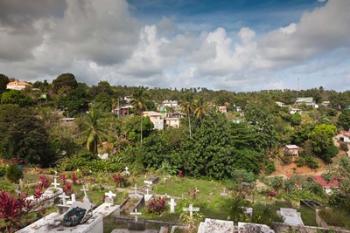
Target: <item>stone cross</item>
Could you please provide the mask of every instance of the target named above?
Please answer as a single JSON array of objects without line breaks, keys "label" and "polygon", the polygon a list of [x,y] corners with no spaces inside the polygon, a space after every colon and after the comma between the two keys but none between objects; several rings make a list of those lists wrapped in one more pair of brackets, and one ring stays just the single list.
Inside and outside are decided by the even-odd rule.
[{"label": "stone cross", "polygon": [[65,205],[67,204],[66,199],[70,197],[68,196],[63,192],[59,197],[62,199],[62,204]]},{"label": "stone cross", "polygon": [[198,212],[200,209],[197,207],[193,207],[193,206],[191,203],[188,208],[183,208],[183,211],[189,212],[190,214],[191,219],[193,216],[193,212]]},{"label": "stone cross", "polygon": [[88,189],[86,189],[85,185],[83,185],[81,191],[85,192],[84,193],[84,197],[87,197],[87,193]]},{"label": "stone cross", "polygon": [[138,222],[138,216],[141,215],[142,215],[142,213],[137,211],[137,209],[135,209],[134,212],[132,212],[129,214],[135,216],[135,222]]},{"label": "stone cross", "polygon": [[105,193],[106,200],[105,201],[106,203],[108,199],[108,203],[113,204],[114,202],[114,198],[116,197],[116,193],[115,195],[112,191],[107,192],[109,193]]},{"label": "stone cross", "polygon": [[170,203],[169,201],[170,209],[170,213],[175,213],[175,206],[177,205],[174,198],[171,198]]},{"label": "stone cross", "polygon": [[75,194],[71,194],[71,199],[72,203],[76,202],[76,195]]},{"label": "stone cross", "polygon": [[149,188],[146,188],[146,195],[149,195]]}]

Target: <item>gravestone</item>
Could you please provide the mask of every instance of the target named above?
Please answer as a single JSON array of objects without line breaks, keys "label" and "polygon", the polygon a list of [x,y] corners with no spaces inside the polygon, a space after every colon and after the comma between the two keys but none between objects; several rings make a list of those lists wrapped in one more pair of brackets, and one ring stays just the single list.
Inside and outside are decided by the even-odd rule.
[{"label": "gravestone", "polygon": [[190,218],[194,217],[193,216],[193,212],[197,212],[201,209],[197,207],[193,207],[192,203],[191,205],[190,203],[188,208],[183,208],[183,211],[189,212],[190,214]]},{"label": "gravestone", "polygon": [[110,191],[107,193],[105,193],[105,203],[112,204],[110,205],[114,205],[114,199],[116,196],[117,195]]},{"label": "gravestone", "polygon": [[133,222],[129,222],[128,225],[128,230],[142,231],[145,230],[145,223],[140,221],[139,221],[138,217],[143,213],[137,211],[137,209],[135,209],[134,212],[131,212],[130,215],[134,216],[134,220]]},{"label": "gravestone", "polygon": [[175,208],[177,204],[176,203],[174,198],[171,198],[170,203],[169,201],[170,209],[170,213],[175,213]]}]

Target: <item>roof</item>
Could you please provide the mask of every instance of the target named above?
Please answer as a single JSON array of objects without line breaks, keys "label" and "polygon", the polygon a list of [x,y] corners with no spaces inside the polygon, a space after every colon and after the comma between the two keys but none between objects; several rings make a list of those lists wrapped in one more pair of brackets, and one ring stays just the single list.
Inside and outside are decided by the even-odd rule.
[{"label": "roof", "polygon": [[314,102],[313,97],[299,97],[298,99],[297,97],[296,103],[309,103]]},{"label": "roof", "polygon": [[298,149],[300,148],[296,145],[286,145],[285,147],[288,149]]},{"label": "roof", "polygon": [[324,188],[338,188],[339,186],[339,180],[336,178],[335,177],[328,181],[329,180],[327,180],[322,176],[315,176],[314,175],[313,180]]},{"label": "roof", "polygon": [[162,116],[162,114],[158,112],[152,111],[144,111],[143,114],[145,116]]}]

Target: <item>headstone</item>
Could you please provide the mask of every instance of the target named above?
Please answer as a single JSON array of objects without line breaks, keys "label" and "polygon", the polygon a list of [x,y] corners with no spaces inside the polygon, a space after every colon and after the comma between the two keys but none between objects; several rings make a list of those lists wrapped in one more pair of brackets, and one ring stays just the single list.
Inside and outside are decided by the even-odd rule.
[{"label": "headstone", "polygon": [[109,193],[105,193],[105,203],[108,203],[112,205],[114,204],[114,198],[116,197],[116,193],[115,195],[112,191],[107,192]]},{"label": "headstone", "polygon": [[55,175],[54,180],[55,181],[51,184],[53,185],[56,190],[60,184],[57,182],[57,178]]},{"label": "headstone", "polygon": [[191,219],[193,216],[193,212],[197,212],[201,209],[197,207],[193,207],[193,206],[191,203],[188,208],[183,208],[183,211],[189,212],[190,214]]},{"label": "headstone", "polygon": [[137,185],[135,183],[134,190],[134,194],[137,195]]},{"label": "headstone", "polygon": [[62,201],[62,205],[67,205],[66,199],[70,197],[68,196],[63,192],[59,197],[60,197]]},{"label": "headstone", "polygon": [[228,194],[226,190],[226,188],[224,188],[223,192],[220,193],[220,195],[224,197],[228,196]]},{"label": "headstone", "polygon": [[131,212],[130,215],[134,216],[134,222],[137,223],[138,221],[138,216],[142,215],[142,213],[137,211],[137,209],[135,209],[134,212]]},{"label": "headstone", "polygon": [[126,167],[125,168],[124,174],[128,176],[130,175],[129,169],[130,168]]},{"label": "headstone", "polygon": [[68,203],[66,204],[71,205],[76,202],[76,195],[75,194],[71,194],[71,200],[66,202]]},{"label": "headstone", "polygon": [[170,209],[170,213],[175,213],[175,206],[177,205],[174,198],[171,198],[170,203],[169,201]]}]

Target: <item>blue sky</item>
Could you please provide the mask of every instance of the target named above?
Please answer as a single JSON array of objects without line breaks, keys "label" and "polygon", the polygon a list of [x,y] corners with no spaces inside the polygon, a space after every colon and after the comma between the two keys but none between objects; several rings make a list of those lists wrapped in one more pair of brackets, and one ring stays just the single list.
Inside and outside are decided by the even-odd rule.
[{"label": "blue sky", "polygon": [[0,7],[4,13],[0,15],[0,71],[12,77],[33,81],[40,79],[52,80],[61,72],[73,72],[79,80],[94,84],[101,80],[106,80],[114,84],[157,87],[202,87],[240,91],[271,89],[298,88],[297,80],[300,80],[300,88],[309,88],[323,86],[328,89],[346,90],[350,83],[350,0],[173,0],[84,0],[78,1],[60,0],[38,0],[26,2],[19,0],[1,0]]}]

